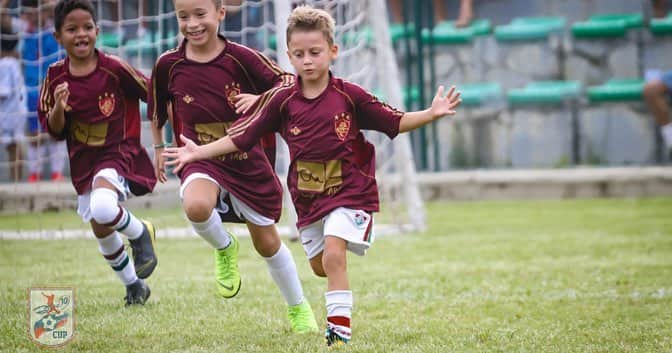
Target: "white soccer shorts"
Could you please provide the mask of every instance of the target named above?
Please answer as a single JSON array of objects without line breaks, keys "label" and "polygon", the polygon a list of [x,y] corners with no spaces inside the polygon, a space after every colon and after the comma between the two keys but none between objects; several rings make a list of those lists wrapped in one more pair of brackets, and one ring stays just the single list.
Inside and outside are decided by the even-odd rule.
[{"label": "white soccer shorts", "polygon": [[343,207],[339,207],[320,220],[299,230],[302,244],[307,257],[311,259],[318,255],[324,250],[325,238],[326,235],[338,237],[344,239],[347,243],[347,249],[359,256],[363,256],[374,241],[373,226],[373,219],[372,215],[364,211],[351,209]]},{"label": "white soccer shorts", "polygon": [[[260,214],[243,202],[235,197],[233,194],[230,194],[230,199],[235,213],[241,218],[253,224],[260,226],[267,226],[275,224],[274,220]],[[224,200],[229,192],[224,188],[212,177],[204,173],[193,173],[186,178],[180,187],[179,193],[180,199],[183,199],[184,190],[189,183],[197,179],[205,179],[210,181],[219,186],[220,191],[218,204],[215,207],[216,210],[224,214],[229,212],[229,207]]]}]

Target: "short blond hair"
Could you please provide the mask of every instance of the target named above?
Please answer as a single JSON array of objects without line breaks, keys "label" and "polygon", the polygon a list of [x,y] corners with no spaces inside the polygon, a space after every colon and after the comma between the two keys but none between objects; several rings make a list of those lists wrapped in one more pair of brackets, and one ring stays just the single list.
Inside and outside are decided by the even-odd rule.
[{"label": "short blond hair", "polygon": [[291,34],[297,31],[311,31],[316,30],[322,32],[330,46],[334,44],[334,38],[335,22],[332,16],[327,11],[320,9],[316,9],[306,5],[302,5],[295,8],[290,15],[288,19],[288,23],[286,33],[286,39],[288,44],[289,42]]}]

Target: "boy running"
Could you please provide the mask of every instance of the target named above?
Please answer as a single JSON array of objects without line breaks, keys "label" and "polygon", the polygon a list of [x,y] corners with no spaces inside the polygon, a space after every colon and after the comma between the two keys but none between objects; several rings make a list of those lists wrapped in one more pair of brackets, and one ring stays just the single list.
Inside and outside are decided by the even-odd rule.
[{"label": "boy running", "polygon": [[[51,65],[41,89],[38,110],[40,122],[53,137],[59,140],[66,140],[69,153],[71,179],[78,196],[78,213],[85,222],[89,222],[98,241],[101,253],[126,287],[126,305],[144,304],[150,295],[150,289],[143,280],[152,273],[157,264],[154,248],[155,229],[151,223],[139,219],[118,203],[132,195],[143,195],[152,191],[156,182],[151,161],[140,143],[140,123],[139,100],[147,100],[147,78],[120,58],[98,51],[95,47],[98,31],[94,9],[88,0],[60,0],[54,9],[55,37],[67,53],[67,57]],[[133,262],[129,261],[120,233],[128,237],[133,253]]]},{"label": "boy running", "polygon": [[345,344],[351,337],[351,317],[353,298],[349,285],[346,267],[346,249],[363,256],[371,243],[372,213],[380,210],[375,174],[375,147],[366,140],[361,130],[377,130],[393,138],[399,133],[410,131],[447,115],[454,115],[456,107],[460,104],[459,94],[452,87],[444,98],[444,86],[439,88],[430,108],[422,111],[404,113],[386,105],[357,85],[333,76],[328,68],[337,55],[338,48],[334,41],[334,20],[327,12],[303,6],[294,9],[288,20],[287,34],[288,56],[299,77],[291,86],[277,87],[262,95],[247,115],[237,121],[228,131],[228,135],[206,145],[197,145],[186,136],[181,136],[184,147],[166,149],[163,155],[171,160],[165,163],[174,166],[177,172],[190,167],[201,160],[236,151],[246,151],[256,145],[259,138],[272,131],[278,132],[288,144],[291,158],[287,181],[298,216],[298,226],[303,246],[315,275],[327,277],[326,308],[327,317],[326,338],[328,346]]}]

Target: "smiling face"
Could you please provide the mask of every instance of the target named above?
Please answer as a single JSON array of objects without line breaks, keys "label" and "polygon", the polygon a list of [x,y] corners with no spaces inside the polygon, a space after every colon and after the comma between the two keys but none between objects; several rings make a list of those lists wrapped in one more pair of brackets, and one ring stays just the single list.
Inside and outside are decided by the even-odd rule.
[{"label": "smiling face", "polygon": [[97,36],[99,31],[90,12],[80,8],[76,8],[67,14],[64,19],[62,25],[54,34],[58,42],[66,51],[71,59],[76,60],[85,60],[93,56]]},{"label": "smiling face", "polygon": [[323,32],[319,30],[294,30],[288,39],[288,55],[292,65],[304,83],[322,82],[321,81],[328,78],[328,74],[331,62],[337,57],[338,47],[334,44],[330,44]]},{"label": "smiling face", "polygon": [[219,24],[225,17],[225,10],[220,1],[206,0],[176,0],[174,3],[179,28],[181,33],[191,46],[205,48],[211,45],[217,41],[217,37]]}]

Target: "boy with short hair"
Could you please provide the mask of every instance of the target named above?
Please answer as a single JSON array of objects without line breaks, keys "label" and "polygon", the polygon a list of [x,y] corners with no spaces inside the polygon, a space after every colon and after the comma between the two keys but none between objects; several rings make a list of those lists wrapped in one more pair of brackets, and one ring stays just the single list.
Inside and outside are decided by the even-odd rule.
[{"label": "boy with short hair", "polygon": [[[148,79],[120,58],[102,52],[94,47],[99,32],[93,7],[88,0],[60,0],[54,9],[55,37],[67,52],[67,57],[51,65],[41,89],[38,110],[40,123],[57,140],[66,140],[70,159],[71,180],[78,196],[78,213],[84,222],[90,222],[101,253],[126,288],[125,305],[145,304],[150,295],[150,289],[143,280],[151,275],[157,264],[154,248],[155,230],[153,224],[139,219],[119,203],[132,195],[140,196],[152,191],[156,182],[151,161],[140,141],[141,120],[138,101],[147,99]],[[119,233],[124,234],[129,240],[132,250],[133,261],[130,260]]]},{"label": "boy with short hair", "polygon": [[297,226],[312,269],[316,275],[327,278],[326,306],[327,318],[326,338],[328,346],[345,344],[351,337],[350,323],[353,301],[346,269],[346,249],[363,256],[371,244],[372,213],[379,210],[378,192],[375,177],[375,153],[373,145],[367,142],[361,130],[378,130],[393,138],[399,133],[415,129],[446,115],[453,115],[461,100],[453,87],[443,97],[443,86],[439,88],[430,108],[422,111],[404,113],[381,102],[357,85],[333,76],[329,70],[330,64],[337,56],[338,48],[334,43],[334,20],[327,12],[303,6],[295,8],[288,20],[287,37],[289,58],[298,75],[293,85],[275,88],[262,95],[246,116],[238,120],[229,130],[227,136],[208,144],[199,146],[182,135],[183,147],[165,149],[164,156],[172,160],[165,164],[174,165],[177,172],[190,162],[240,150],[244,151],[255,145],[260,137],[271,131],[279,132],[288,144],[291,158],[288,184],[298,216]]},{"label": "boy with short hair", "polygon": [[[261,94],[272,87],[286,84],[292,77],[261,53],[226,39],[219,33],[219,28],[226,15],[222,0],[174,0],[175,13],[180,31],[185,37],[178,47],[162,54],[156,62],[152,75],[152,87],[148,106],[153,120],[153,137],[156,149],[155,160],[156,177],[162,182],[166,180],[161,151],[164,146],[162,128],[169,118],[176,135],[183,134],[202,143],[213,141],[227,134],[228,129]],[[319,330],[312,310],[305,297],[294,260],[288,247],[282,242],[275,225],[280,217],[282,202],[281,185],[272,167],[274,152],[271,157],[259,142],[247,151],[219,156],[215,159],[199,161],[176,173],[181,179],[180,194],[184,211],[195,232],[213,247],[215,258],[215,281],[219,294],[226,299],[238,295],[242,282],[238,262],[239,244],[237,238],[226,229],[222,222],[245,222],[256,251],[266,262],[269,273],[285,300],[291,330],[296,333],[305,333]]]}]

